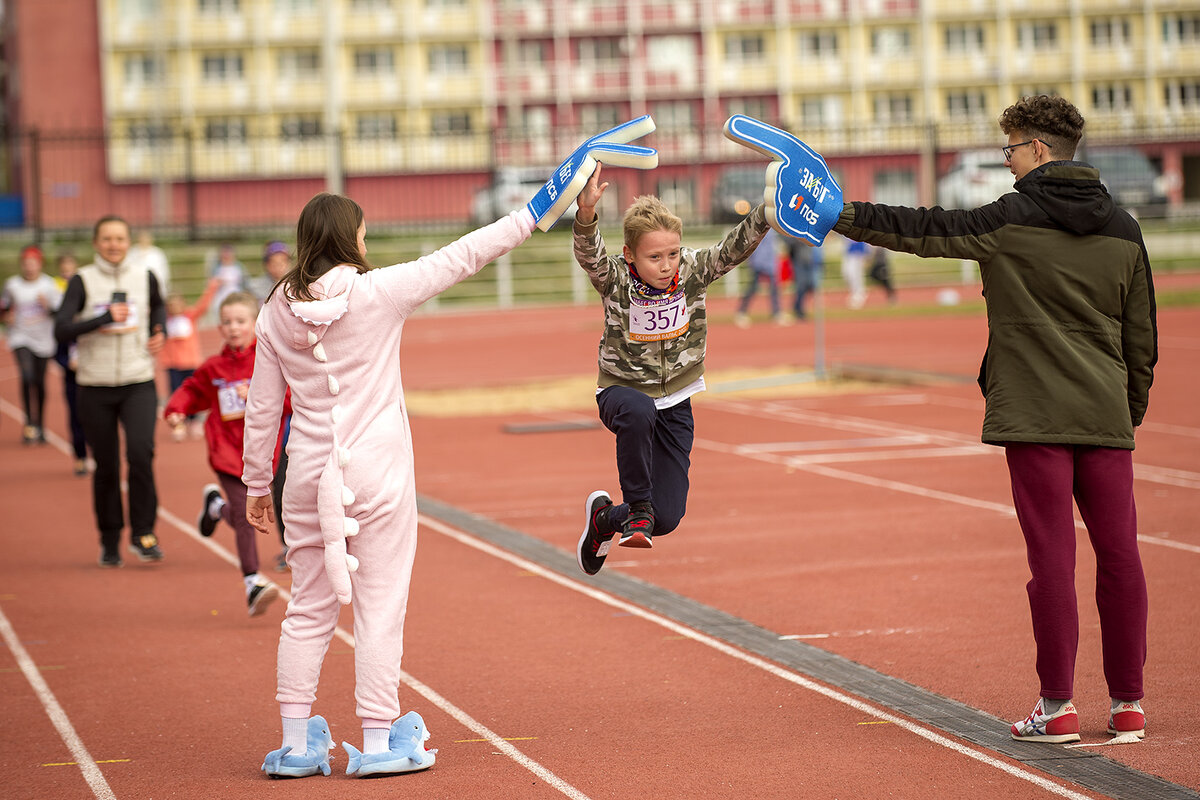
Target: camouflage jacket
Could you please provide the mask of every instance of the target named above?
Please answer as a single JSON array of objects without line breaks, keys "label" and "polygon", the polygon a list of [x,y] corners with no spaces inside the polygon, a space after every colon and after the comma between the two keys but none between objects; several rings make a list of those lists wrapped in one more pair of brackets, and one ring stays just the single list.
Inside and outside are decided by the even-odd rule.
[{"label": "camouflage jacket", "polygon": [[763,206],[758,205],[716,245],[698,250],[682,246],[678,288],[672,295],[649,298],[636,293],[624,255],[608,255],[596,219],[590,224],[574,223],[574,256],[603,300],[605,323],[599,346],[599,388],[622,384],[653,397],[665,397],[703,376],[707,329],[705,302],[707,287],[746,259],[754,251],[768,229]]}]

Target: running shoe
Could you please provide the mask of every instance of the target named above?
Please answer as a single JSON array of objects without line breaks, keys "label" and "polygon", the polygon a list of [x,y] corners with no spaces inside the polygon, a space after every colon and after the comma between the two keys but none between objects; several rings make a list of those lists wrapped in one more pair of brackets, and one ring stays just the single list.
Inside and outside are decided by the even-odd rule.
[{"label": "running shoe", "polygon": [[1145,716],[1139,701],[1121,701],[1115,703],[1111,710],[1107,728],[1108,732],[1115,735],[1127,734],[1131,733],[1140,739],[1145,737]]},{"label": "running shoe", "polygon": [[652,536],[655,520],[654,511],[649,501],[643,501],[630,505],[629,513],[623,525],[622,534],[619,542],[620,546],[639,548],[652,548]]},{"label": "running shoe", "polygon": [[98,562],[100,567],[107,568],[118,568],[124,566],[121,557],[118,551],[103,549]]},{"label": "running shoe", "polygon": [[135,539],[131,542],[130,549],[142,562],[157,562],[163,560],[163,553],[160,549],[156,535],[152,534],[145,534]]},{"label": "running shoe", "polygon": [[247,593],[248,614],[251,618],[264,614],[268,607],[278,596],[279,591],[276,585],[265,580],[260,580],[251,587]]},{"label": "running shoe", "polygon": [[199,533],[204,537],[211,537],[220,518],[220,509],[223,502],[219,487],[211,483],[204,486],[202,490],[203,495],[202,508],[197,523]]},{"label": "running shoe", "polygon": [[1053,743],[1075,742],[1080,740],[1080,727],[1076,709],[1072,701],[1068,701],[1055,714],[1046,714],[1043,705],[1043,699],[1040,697],[1032,712],[1026,719],[1011,726],[1011,735],[1014,740]]},{"label": "running shoe", "polygon": [[579,539],[577,547],[577,560],[582,570],[589,575],[594,575],[601,569],[608,553],[614,532],[608,522],[608,515],[612,505],[611,497],[601,489],[590,494],[585,504],[585,527]]}]

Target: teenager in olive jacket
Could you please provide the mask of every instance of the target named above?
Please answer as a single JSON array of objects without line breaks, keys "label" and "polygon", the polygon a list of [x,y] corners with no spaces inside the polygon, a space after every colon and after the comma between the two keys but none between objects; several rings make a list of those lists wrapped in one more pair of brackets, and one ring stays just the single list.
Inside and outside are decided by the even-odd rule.
[{"label": "teenager in olive jacket", "polygon": [[1071,699],[1079,626],[1074,581],[1075,539],[1072,498],[1078,506],[1097,556],[1097,601],[1101,625],[1104,671],[1111,699],[1109,732],[1144,735],[1143,668],[1146,655],[1147,590],[1137,545],[1132,463],[1135,429],[1143,421],[1157,356],[1156,312],[1150,264],[1138,223],[1114,203],[1091,166],[1072,160],[1085,121],[1063,97],[1026,97],[1003,113],[999,124],[1009,140],[1004,155],[1016,180],[1013,192],[975,210],[912,209],[859,202],[847,203],[834,230],[852,239],[921,256],[978,260],[987,310],[989,337],[978,379],[986,401],[981,440],[1005,447],[1017,516],[1024,535],[1032,577],[1027,586],[1032,615],[1041,698],[1029,718],[1012,726],[1014,739],[1051,742],[1079,740],[1079,721]]}]

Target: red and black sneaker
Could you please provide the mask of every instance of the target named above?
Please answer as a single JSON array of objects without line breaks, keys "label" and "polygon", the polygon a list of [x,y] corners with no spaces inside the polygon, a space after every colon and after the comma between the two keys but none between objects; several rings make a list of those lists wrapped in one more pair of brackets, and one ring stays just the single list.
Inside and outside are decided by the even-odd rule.
[{"label": "red and black sneaker", "polygon": [[643,548],[652,548],[652,537],[655,521],[654,509],[649,501],[642,501],[630,505],[629,513],[624,523],[619,545],[628,547]]},{"label": "red and black sneaker", "polygon": [[590,494],[585,505],[586,518],[585,527],[577,545],[577,561],[582,570],[589,575],[594,575],[601,569],[608,553],[614,533],[608,519],[612,503],[610,496],[601,489]]}]

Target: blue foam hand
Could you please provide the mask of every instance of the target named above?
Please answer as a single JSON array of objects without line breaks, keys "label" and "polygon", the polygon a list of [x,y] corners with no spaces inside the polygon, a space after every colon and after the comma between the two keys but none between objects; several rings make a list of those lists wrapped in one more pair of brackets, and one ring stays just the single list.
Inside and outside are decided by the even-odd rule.
[{"label": "blue foam hand", "polygon": [[539,229],[547,232],[567,209],[583,189],[599,161],[610,165],[653,170],[658,164],[658,152],[653,148],[627,144],[631,141],[655,130],[654,122],[648,114],[620,125],[588,139],[561,164],[527,205]]},{"label": "blue foam hand", "polygon": [[823,158],[790,133],[743,115],[734,115],[728,119],[724,127],[725,137],[773,158],[765,171],[764,201],[767,219],[773,228],[785,235],[806,240],[819,246],[837,221],[843,209],[843,196],[841,188],[831,174]]}]

